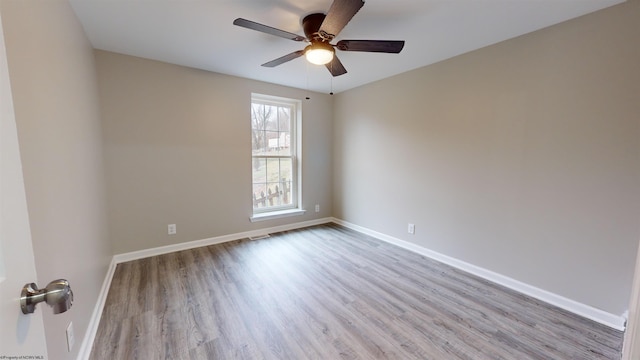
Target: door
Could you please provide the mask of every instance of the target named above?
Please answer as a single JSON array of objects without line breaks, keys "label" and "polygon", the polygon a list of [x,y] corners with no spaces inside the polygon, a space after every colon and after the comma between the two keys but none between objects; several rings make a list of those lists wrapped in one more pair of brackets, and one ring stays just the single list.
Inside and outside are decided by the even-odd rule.
[{"label": "door", "polygon": [[24,186],[18,144],[17,132],[10,83],[2,23],[2,16],[0,12],[0,325],[0,358],[24,355],[33,358],[47,359],[46,344],[41,310],[37,310],[34,314],[24,315],[21,310],[19,301],[22,287],[27,283],[37,282],[34,258],[31,239]]},{"label": "door", "polygon": [[636,261],[635,272],[633,280],[631,297],[629,307],[629,318],[626,325],[626,330],[624,340],[623,353],[622,360],[636,360],[640,359],[640,248],[639,246]]}]

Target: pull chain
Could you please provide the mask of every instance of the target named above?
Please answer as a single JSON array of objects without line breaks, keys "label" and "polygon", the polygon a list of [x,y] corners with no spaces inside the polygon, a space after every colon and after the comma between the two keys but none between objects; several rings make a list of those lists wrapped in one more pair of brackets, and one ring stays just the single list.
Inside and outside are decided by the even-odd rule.
[{"label": "pull chain", "polygon": [[307,100],[311,99],[310,98],[308,92],[309,94],[309,64],[307,61],[305,66],[306,72],[305,70],[306,78],[306,86],[307,96],[304,98]]},{"label": "pull chain", "polygon": [[331,86],[330,95],[331,95],[335,94],[333,92],[333,75],[331,75],[331,79],[330,82]]}]

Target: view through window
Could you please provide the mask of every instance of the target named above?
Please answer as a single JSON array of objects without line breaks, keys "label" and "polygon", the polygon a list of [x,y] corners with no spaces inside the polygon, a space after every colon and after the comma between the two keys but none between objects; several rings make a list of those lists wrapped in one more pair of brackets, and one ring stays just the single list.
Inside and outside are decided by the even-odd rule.
[{"label": "view through window", "polygon": [[288,209],[297,207],[297,189],[296,138],[297,110],[296,101],[262,96],[254,94],[252,97],[251,112],[252,158],[253,204],[254,213]]}]

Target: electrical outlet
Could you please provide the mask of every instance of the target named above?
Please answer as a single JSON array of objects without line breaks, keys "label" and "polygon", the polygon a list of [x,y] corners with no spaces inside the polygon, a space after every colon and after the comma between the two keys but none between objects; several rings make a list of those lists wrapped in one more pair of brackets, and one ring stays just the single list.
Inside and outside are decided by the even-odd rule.
[{"label": "electrical outlet", "polygon": [[415,234],[415,225],[410,223],[409,222],[407,230],[409,234]]},{"label": "electrical outlet", "polygon": [[73,324],[71,321],[66,329],[66,336],[67,342],[68,352],[71,352],[73,348],[75,341],[75,337],[74,333]]},{"label": "electrical outlet", "polygon": [[177,233],[177,229],[176,224],[169,224],[168,227],[168,235],[175,235]]},{"label": "electrical outlet", "polygon": [[320,206],[321,205],[317,204],[315,206],[315,212],[320,212]]}]

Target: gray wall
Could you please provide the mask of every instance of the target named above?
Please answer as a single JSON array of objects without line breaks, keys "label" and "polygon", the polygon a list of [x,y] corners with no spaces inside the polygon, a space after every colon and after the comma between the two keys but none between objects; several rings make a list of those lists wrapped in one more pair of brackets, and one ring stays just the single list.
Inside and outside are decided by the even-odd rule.
[{"label": "gray wall", "polygon": [[[619,316],[627,309],[639,232],[640,198],[640,1],[630,2],[486,48],[336,95],[334,126],[334,217],[417,244]],[[416,235],[407,235],[408,222],[416,224]]]},{"label": "gray wall", "polygon": [[[23,169],[29,217],[38,277],[37,284],[42,286],[57,278],[69,279],[75,294],[75,303],[68,312],[54,316],[50,308],[41,304],[36,311],[43,311],[49,359],[71,359],[76,357],[90,318],[112,254],[108,237],[101,132],[93,51],[67,1],[1,0],[1,5],[9,68]],[[67,353],[65,330],[70,320],[75,325],[76,343],[72,353]]]},{"label": "gray wall", "polygon": [[[96,51],[105,144],[109,207],[110,232],[115,254],[224,235],[331,216],[331,188],[332,178],[331,147],[333,98],[329,95],[314,93],[228,76],[102,51]],[[252,212],[251,177],[250,101],[252,92],[302,100],[303,160],[303,208],[308,211],[305,215],[253,223],[248,220]],[[166,226],[171,223],[177,224],[177,234],[168,236]],[[321,212],[315,213],[314,204],[320,204]],[[309,94],[311,100],[303,100]]]},{"label": "gray wall", "polygon": [[[70,279],[78,300],[70,312],[56,316],[44,313],[50,358],[74,358],[87,325],[111,254],[131,251],[331,216],[386,233],[615,314],[626,311],[639,233],[640,197],[640,99],[639,1],[634,1],[335,96],[312,93],[310,101],[303,100],[303,207],[309,211],[302,216],[250,224],[250,165],[249,104],[251,92],[303,99],[308,92],[101,51],[93,52],[67,2],[49,1],[0,0],[5,32],[36,262],[41,283],[60,276]],[[78,338],[74,354],[66,354],[64,328],[73,320]],[[178,235],[166,236],[166,224],[177,223]],[[416,235],[406,235],[406,223],[416,223]],[[312,212],[315,203],[321,204],[321,213]]]}]

